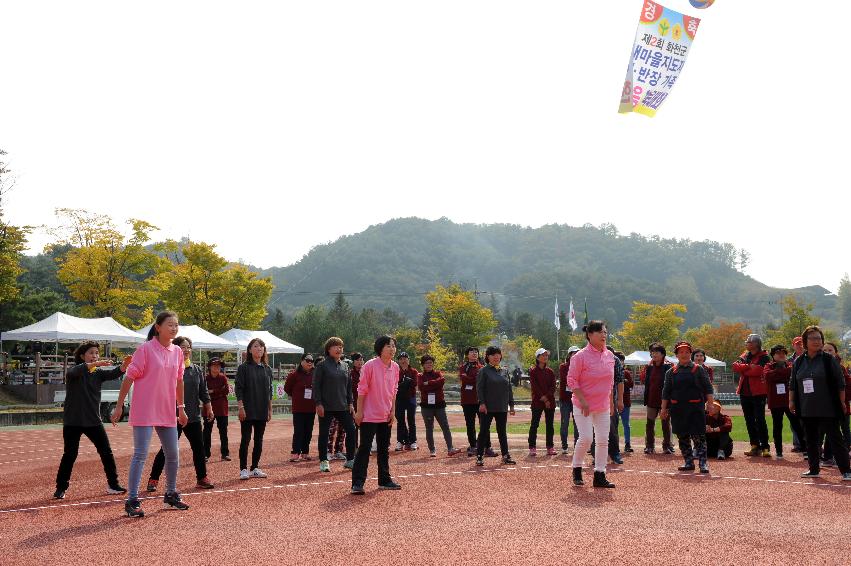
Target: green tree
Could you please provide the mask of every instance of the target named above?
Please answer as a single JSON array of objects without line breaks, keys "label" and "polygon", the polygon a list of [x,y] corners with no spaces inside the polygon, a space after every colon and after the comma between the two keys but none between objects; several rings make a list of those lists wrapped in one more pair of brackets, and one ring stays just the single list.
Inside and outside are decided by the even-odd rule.
[{"label": "green tree", "polygon": [[21,265],[21,257],[26,247],[27,237],[31,230],[31,227],[18,227],[7,223],[4,218],[3,199],[12,188],[13,184],[9,177],[10,171],[3,160],[6,152],[0,149],[0,305],[16,298],[19,293],[18,278],[24,271]]},{"label": "green tree", "polygon": [[231,328],[257,329],[266,315],[266,305],[271,295],[272,285],[270,278],[263,278],[242,264],[230,264],[215,251],[215,245],[201,242],[191,242],[179,243],[169,240],[157,246],[158,250],[166,254],[172,265],[170,269],[164,271],[156,278],[165,306],[178,313],[182,321],[188,324],[197,324],[217,335]]},{"label": "green tree", "polygon": [[67,287],[72,298],[79,303],[81,315],[93,317],[111,316],[122,324],[138,326],[152,320],[152,308],[158,300],[158,290],[152,283],[155,275],[165,268],[164,261],[155,253],[146,248],[155,226],[142,220],[131,219],[127,222],[132,229],[127,237],[119,231],[109,216],[96,214],[77,209],[57,209],[56,214],[64,224],[51,232],[58,240],[48,247],[67,245],[73,246],[63,257],[58,258],[59,268],[56,276]]},{"label": "green tree", "polygon": [[432,326],[427,333],[427,339],[425,352],[435,358],[434,367],[440,370],[446,370],[458,360],[454,355],[452,349],[442,343],[439,331],[436,326]]},{"label": "green tree", "polygon": [[463,349],[468,346],[480,346],[487,343],[493,336],[497,323],[490,309],[481,306],[476,299],[473,291],[465,291],[457,284],[453,284],[447,287],[437,285],[434,291],[427,293],[426,297],[431,319],[442,337],[460,359]]},{"label": "green tree", "polygon": [[16,299],[2,305],[0,312],[0,331],[5,331],[32,324],[57,312],[73,315],[77,314],[76,306],[61,295],[49,289],[31,289],[27,287],[22,287],[21,291]]},{"label": "green tree", "polygon": [[419,359],[426,351],[429,345],[423,339],[419,328],[408,327],[402,328],[396,330],[393,335],[397,343],[397,352],[405,352],[409,353],[411,365],[420,368]]},{"label": "green tree", "polygon": [[287,334],[295,344],[302,346],[306,352],[311,352],[324,354],[323,347],[325,340],[332,335],[327,331],[326,320],[326,312],[324,308],[310,303],[295,314],[289,326]]},{"label": "green tree", "polygon": [[[764,340],[764,345],[767,349],[776,344],[782,344],[790,347],[792,341],[795,337],[800,336],[806,327],[820,324],[820,318],[812,313],[814,305],[810,303],[803,303],[797,296],[789,294],[783,297],[781,303],[784,315],[784,320],[777,330],[767,331]],[[827,341],[836,340],[833,332],[823,329]]]},{"label": "green tree", "polygon": [[838,293],[838,299],[839,319],[846,327],[851,326],[851,281],[848,274],[846,273],[840,282]]},{"label": "green tree", "polygon": [[624,340],[626,346],[639,350],[647,350],[650,344],[654,342],[660,342],[670,349],[680,334],[679,327],[685,320],[678,314],[687,312],[686,306],[681,304],[667,304],[663,305],[651,304],[634,300],[632,310],[620,333]]}]

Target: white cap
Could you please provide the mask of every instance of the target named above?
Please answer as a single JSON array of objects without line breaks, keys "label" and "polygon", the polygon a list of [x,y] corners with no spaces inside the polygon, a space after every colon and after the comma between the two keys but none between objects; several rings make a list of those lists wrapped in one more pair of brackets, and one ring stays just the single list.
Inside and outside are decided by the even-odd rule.
[{"label": "white cap", "polygon": [[538,348],[540,349],[536,350],[535,355],[536,358],[542,355],[542,354],[549,353],[549,351],[544,348]]},{"label": "white cap", "polygon": [[569,347],[568,352],[568,353],[581,351],[579,350],[581,349],[577,346],[573,345]]}]

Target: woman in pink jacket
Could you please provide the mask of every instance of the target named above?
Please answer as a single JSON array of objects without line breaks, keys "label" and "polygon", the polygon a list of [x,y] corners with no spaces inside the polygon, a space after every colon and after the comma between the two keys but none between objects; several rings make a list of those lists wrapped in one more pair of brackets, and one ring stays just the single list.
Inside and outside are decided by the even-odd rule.
[{"label": "woman in pink jacket", "polygon": [[596,436],[595,456],[594,487],[612,488],[616,486],[607,480],[605,473],[608,454],[608,442],[611,417],[614,413],[612,396],[614,376],[615,358],[613,353],[606,348],[607,330],[604,321],[591,321],[583,327],[588,345],[573,356],[567,376],[568,384],[573,393],[574,416],[579,435],[575,448],[573,459],[573,483],[578,486],[585,485],[581,475],[584,456]]},{"label": "woman in pink jacket", "polygon": [[[165,457],[166,477],[166,491],[163,502],[167,508],[185,510],[189,508],[181,499],[176,489],[176,482],[178,466],[177,425],[186,426],[188,418],[185,412],[183,383],[184,355],[182,349],[172,343],[179,330],[178,318],[174,312],[164,311],[158,315],[148,334],[148,340],[137,348],[127,369],[111,419],[113,425],[120,421],[125,398],[132,384],[134,390],[130,411],[129,423],[133,430],[134,449],[129,471],[128,498],[125,503],[125,511],[129,517],[144,517],[138,497],[139,486],[152,435],[155,429],[160,439]],[[175,407],[179,415],[175,419]]]}]

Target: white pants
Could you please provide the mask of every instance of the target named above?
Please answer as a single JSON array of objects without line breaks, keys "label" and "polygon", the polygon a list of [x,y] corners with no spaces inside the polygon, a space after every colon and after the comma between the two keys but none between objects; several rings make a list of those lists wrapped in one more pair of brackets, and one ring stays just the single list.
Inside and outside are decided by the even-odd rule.
[{"label": "white pants", "polygon": [[609,411],[591,413],[588,417],[583,415],[581,409],[576,408],[574,416],[579,437],[574,449],[573,460],[573,467],[579,467],[583,465],[584,457],[592,442],[595,441],[595,462],[594,471],[605,472],[608,458],[608,449],[610,425],[610,418]]}]

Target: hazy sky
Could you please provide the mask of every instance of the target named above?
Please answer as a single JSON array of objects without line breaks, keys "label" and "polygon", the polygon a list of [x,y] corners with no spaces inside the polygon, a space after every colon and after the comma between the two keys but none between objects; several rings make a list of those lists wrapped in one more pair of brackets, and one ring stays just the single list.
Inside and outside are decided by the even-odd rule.
[{"label": "hazy sky", "polygon": [[[848,196],[848,40],[831,22],[851,22],[851,3],[720,0],[709,10],[695,11],[683,0],[662,3],[703,18],[684,72],[656,119],[616,113],[642,1],[638,0],[578,1],[328,1],[318,2],[4,2],[0,38],[3,87],[0,91],[0,142],[18,179],[5,204],[10,222],[35,225],[54,223],[54,207],[81,207],[119,218],[140,217],[162,227],[159,238],[186,236],[215,243],[223,255],[265,267],[290,264],[315,246],[398,216],[447,217],[457,222],[578,225],[613,223],[623,232],[727,241],[752,252],[749,274],[770,285],[786,287],[820,284],[835,290],[849,263],[846,251]],[[31,243],[39,251],[47,237],[36,234]]]}]

